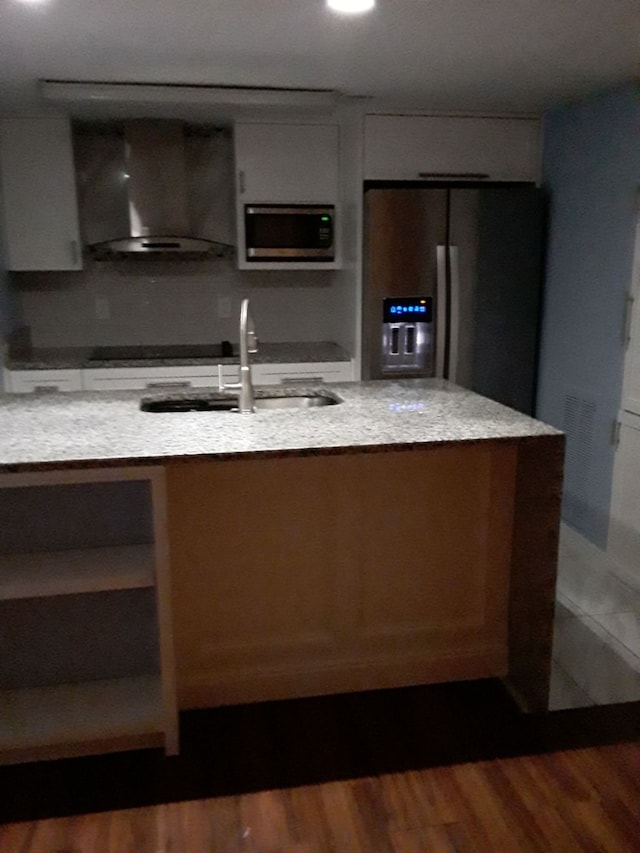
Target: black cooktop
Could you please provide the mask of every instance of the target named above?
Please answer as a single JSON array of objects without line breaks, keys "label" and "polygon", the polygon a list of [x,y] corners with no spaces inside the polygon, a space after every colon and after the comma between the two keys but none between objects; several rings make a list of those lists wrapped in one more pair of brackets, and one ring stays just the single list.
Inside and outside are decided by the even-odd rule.
[{"label": "black cooktop", "polygon": [[89,355],[89,361],[135,360],[154,359],[168,360],[173,359],[214,359],[232,357],[237,354],[232,345],[229,341],[223,341],[219,344],[173,345],[146,345],[104,346],[96,347]]}]

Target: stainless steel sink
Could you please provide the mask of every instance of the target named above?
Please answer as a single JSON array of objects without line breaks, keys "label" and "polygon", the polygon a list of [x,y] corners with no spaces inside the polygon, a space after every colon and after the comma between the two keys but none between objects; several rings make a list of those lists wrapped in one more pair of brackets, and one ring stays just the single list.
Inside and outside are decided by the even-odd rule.
[{"label": "stainless steel sink", "polygon": [[236,400],[195,398],[171,399],[159,398],[161,399],[143,399],[140,404],[140,410],[147,412],[151,412],[168,413],[172,412],[217,411],[231,411],[238,409],[238,405]]},{"label": "stainless steel sink", "polygon": [[[238,402],[236,398],[226,398],[207,396],[199,397],[168,397],[143,399],[140,404],[141,411],[166,413],[175,412],[238,412]],[[323,407],[339,404],[343,401],[331,393],[312,393],[261,395],[255,397],[254,403],[255,411],[286,409],[303,409]]]},{"label": "stainless steel sink", "polygon": [[327,395],[298,395],[294,396],[285,396],[257,397],[253,400],[256,411],[263,410],[284,409],[313,408],[335,405],[342,401],[338,399]]}]

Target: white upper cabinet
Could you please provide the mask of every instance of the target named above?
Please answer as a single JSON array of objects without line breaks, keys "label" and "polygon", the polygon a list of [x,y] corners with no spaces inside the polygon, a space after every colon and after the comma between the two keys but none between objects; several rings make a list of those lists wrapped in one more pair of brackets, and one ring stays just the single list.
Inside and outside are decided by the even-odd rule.
[{"label": "white upper cabinet", "polygon": [[16,271],[39,270],[77,270],[82,268],[82,263],[70,122],[65,118],[16,118],[0,120],[0,173],[2,181],[3,209],[2,229],[5,242],[5,257],[7,268]]},{"label": "white upper cabinet", "polygon": [[540,123],[537,119],[436,116],[370,115],[365,118],[365,143],[364,178],[370,180],[479,180],[529,182],[540,182]]},{"label": "white upper cabinet", "polygon": [[339,133],[337,125],[271,124],[237,123],[234,130],[237,192],[239,202],[276,203],[313,203],[336,204],[338,194]]}]

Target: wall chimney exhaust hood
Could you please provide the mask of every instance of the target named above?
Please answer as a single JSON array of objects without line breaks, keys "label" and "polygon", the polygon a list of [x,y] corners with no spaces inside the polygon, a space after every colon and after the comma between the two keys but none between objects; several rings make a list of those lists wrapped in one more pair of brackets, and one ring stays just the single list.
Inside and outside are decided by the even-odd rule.
[{"label": "wall chimney exhaust hood", "polygon": [[184,135],[181,122],[162,120],[131,120],[124,123],[125,145],[125,170],[124,175],[128,212],[128,233],[94,245],[94,249],[121,253],[200,253],[207,252],[219,245],[212,241],[191,236],[187,207]]}]

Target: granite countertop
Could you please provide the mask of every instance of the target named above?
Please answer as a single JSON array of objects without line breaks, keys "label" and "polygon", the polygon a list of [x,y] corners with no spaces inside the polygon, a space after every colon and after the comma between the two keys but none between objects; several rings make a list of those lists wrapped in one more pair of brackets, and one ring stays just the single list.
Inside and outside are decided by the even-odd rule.
[{"label": "granite countertop", "polygon": [[[114,368],[210,365],[219,363],[226,364],[237,364],[239,359],[237,355],[229,357],[159,357],[152,354],[163,348],[158,346],[149,346],[148,351],[153,355],[142,358],[113,359],[92,357],[93,348],[43,348],[21,353],[8,353],[5,359],[5,367],[10,370]],[[351,356],[335,342],[284,342],[278,343],[260,342],[258,352],[252,355],[252,363],[257,364],[332,362],[349,361]],[[239,347],[234,343],[233,348],[236,354]]]},{"label": "granite countertop", "polygon": [[[310,409],[269,410],[247,415],[231,412],[150,413],[139,410],[141,398],[150,396],[138,391],[0,396],[0,472],[140,463],[160,463],[177,458],[242,456],[252,454],[292,454],[361,452],[413,448],[440,443],[503,439],[519,439],[560,434],[553,428],[441,379],[341,383],[324,387],[325,392],[341,397],[342,404]],[[256,395],[273,396],[288,392],[265,386],[257,389]],[[213,391],[198,391],[197,396],[221,396]],[[300,387],[289,393],[300,394]]]}]

